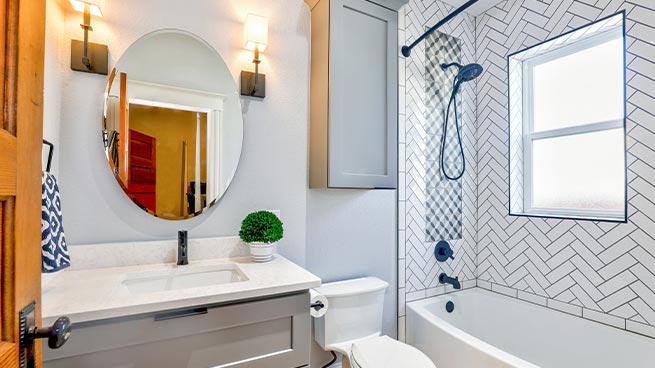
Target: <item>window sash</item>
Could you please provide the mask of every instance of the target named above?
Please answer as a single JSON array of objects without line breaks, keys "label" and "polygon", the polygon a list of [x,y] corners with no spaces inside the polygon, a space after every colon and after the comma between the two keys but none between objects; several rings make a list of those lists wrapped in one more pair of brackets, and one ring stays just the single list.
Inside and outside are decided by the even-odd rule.
[{"label": "window sash", "polygon": [[570,136],[589,133],[606,131],[616,129],[623,128],[624,124],[624,119],[617,119],[608,121],[592,123],[570,127],[539,132],[528,132],[527,135],[528,140],[533,141],[537,140]]},{"label": "window sash", "polygon": [[534,132],[534,116],[533,71],[536,66],[575,53],[588,49],[623,36],[619,29],[605,32],[580,42],[535,57],[523,62],[523,99],[524,103],[523,116],[524,176],[523,180],[524,200],[524,214],[532,216],[593,219],[598,220],[624,220],[626,210],[605,210],[589,208],[587,209],[558,207],[550,208],[533,206],[533,143],[538,140],[563,137],[625,128],[625,122],[623,118],[609,121],[595,122],[570,127]]},{"label": "window sash", "polygon": [[564,46],[554,50],[543,53],[525,60],[524,60],[523,64],[529,68],[533,68],[539,65],[577,53],[614,40],[623,38],[623,31],[621,27],[615,27],[581,41],[577,41],[569,45]]},{"label": "window sash", "polygon": [[542,215],[548,217],[580,217],[596,219],[608,219],[612,220],[625,218],[625,210],[605,210],[589,208],[543,207],[537,207],[533,206],[533,143],[537,140],[565,137],[624,128],[624,120],[616,120],[608,122],[594,123],[577,127],[560,129],[530,134],[526,134],[524,141],[524,213],[532,215]]}]

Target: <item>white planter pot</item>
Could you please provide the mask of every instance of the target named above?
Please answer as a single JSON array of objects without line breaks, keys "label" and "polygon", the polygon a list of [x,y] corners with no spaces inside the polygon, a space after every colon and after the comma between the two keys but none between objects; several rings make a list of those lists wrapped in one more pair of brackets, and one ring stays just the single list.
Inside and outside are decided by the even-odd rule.
[{"label": "white planter pot", "polygon": [[272,260],[273,258],[276,243],[268,243],[255,242],[249,243],[250,249],[250,253],[253,261],[258,262],[267,262]]}]

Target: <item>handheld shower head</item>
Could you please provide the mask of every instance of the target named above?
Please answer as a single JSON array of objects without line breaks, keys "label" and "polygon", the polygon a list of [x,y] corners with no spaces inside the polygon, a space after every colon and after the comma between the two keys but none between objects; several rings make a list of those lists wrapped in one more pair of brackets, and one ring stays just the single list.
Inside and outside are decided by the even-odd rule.
[{"label": "handheld shower head", "polygon": [[452,63],[448,64],[441,64],[441,69],[445,70],[453,66],[455,66],[458,70],[458,74],[456,79],[459,83],[472,81],[480,76],[484,70],[482,66],[478,64],[472,63],[474,64],[469,64],[464,66],[458,63]]},{"label": "handheld shower head", "polygon": [[441,68],[444,70],[454,66],[458,69],[458,73],[455,79],[454,84],[453,91],[453,95],[456,95],[459,91],[462,83],[471,81],[477,78],[482,74],[484,70],[482,66],[478,64],[472,63],[474,64],[463,65],[456,63],[445,64],[441,64]]},{"label": "handheld shower head", "polygon": [[[441,64],[441,67],[444,71],[453,66],[457,68],[458,72],[455,78],[452,93],[446,111],[446,115],[443,124],[443,131],[441,140],[440,161],[441,170],[445,178],[452,180],[458,180],[463,177],[466,169],[466,163],[458,118],[456,97],[463,83],[471,81],[477,78],[482,74],[484,70],[482,66],[478,64],[469,64],[464,66],[458,63],[452,63],[448,64]],[[460,151],[460,155],[462,163],[461,170],[453,176],[448,174],[445,168],[445,154],[446,138],[448,127],[451,105],[454,105],[455,126],[457,131],[457,135]]]},{"label": "handheld shower head", "polygon": [[459,68],[458,79],[461,82],[466,82],[471,81],[477,78],[481,75],[484,70],[482,66],[478,64],[470,64]]}]

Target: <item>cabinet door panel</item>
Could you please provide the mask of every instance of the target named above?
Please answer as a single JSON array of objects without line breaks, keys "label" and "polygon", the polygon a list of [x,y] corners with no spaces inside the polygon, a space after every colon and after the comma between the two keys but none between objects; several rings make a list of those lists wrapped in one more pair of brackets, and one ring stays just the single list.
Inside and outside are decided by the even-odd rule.
[{"label": "cabinet door panel", "polygon": [[330,76],[329,187],[360,188],[397,188],[397,119],[398,108],[397,13],[364,0],[332,0],[331,5]]},{"label": "cabinet door panel", "polygon": [[152,314],[101,321],[82,323],[75,326],[75,338],[59,350],[46,350],[44,356],[44,368],[129,368],[146,367],[169,368],[203,368],[212,367],[247,368],[298,367],[308,364],[311,338],[310,332],[309,293],[303,293],[263,300],[228,305],[208,306],[205,314],[193,314],[183,317],[159,320]]},{"label": "cabinet door panel", "polygon": [[[292,332],[291,327],[292,319],[280,319],[177,338],[124,347],[117,349],[96,352],[45,362],[45,368],[117,368],[134,367],[183,368],[234,367],[274,367],[270,359],[283,352],[291,351]],[[280,367],[293,367],[295,362],[289,362],[289,365],[280,365]]]}]

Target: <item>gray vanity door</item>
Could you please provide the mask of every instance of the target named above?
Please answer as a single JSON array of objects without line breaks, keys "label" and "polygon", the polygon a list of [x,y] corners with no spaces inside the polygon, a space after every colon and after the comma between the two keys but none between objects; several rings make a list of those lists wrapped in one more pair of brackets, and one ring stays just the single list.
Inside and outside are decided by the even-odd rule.
[{"label": "gray vanity door", "polygon": [[397,188],[398,76],[398,58],[397,25],[398,13],[365,0],[331,0],[330,48],[329,155],[329,188]]}]

